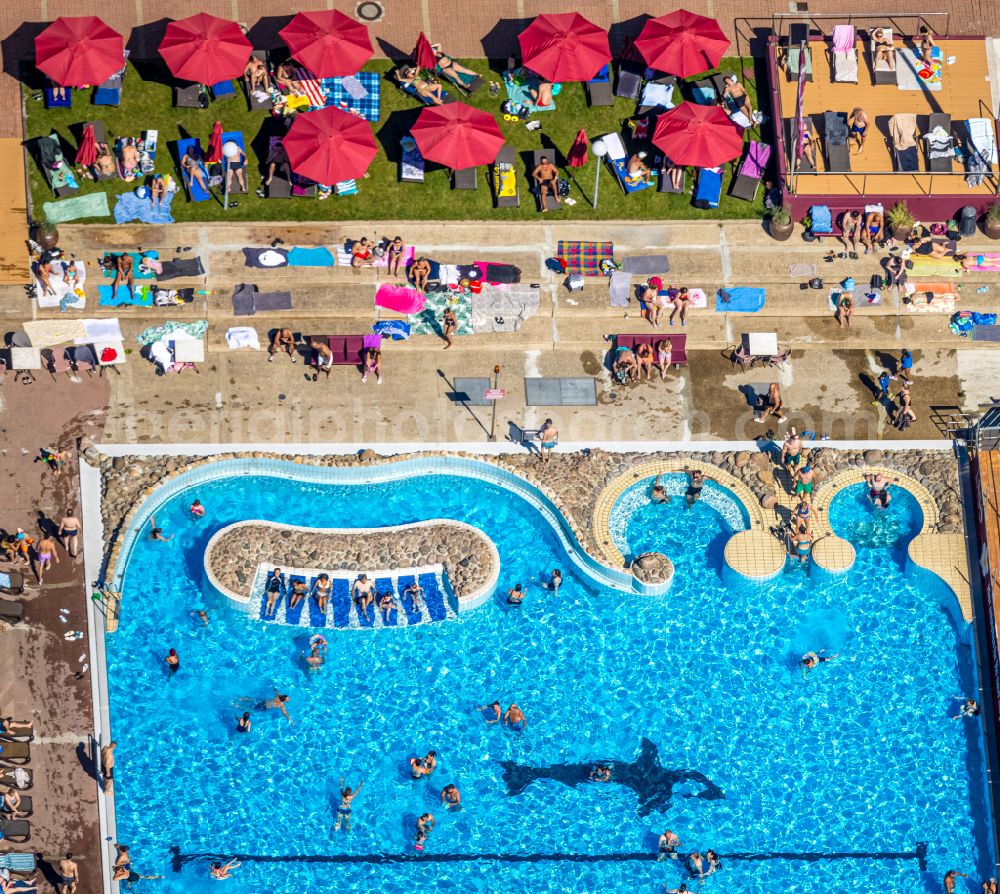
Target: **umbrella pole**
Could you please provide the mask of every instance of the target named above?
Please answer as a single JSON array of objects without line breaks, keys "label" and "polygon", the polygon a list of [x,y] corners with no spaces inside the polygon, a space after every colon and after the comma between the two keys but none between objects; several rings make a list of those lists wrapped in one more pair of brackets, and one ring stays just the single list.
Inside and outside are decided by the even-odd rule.
[{"label": "umbrella pole", "polygon": [[600,173],[601,167],[601,159],[596,157],[596,168],[595,185],[593,203],[593,207],[596,211],[597,205]]}]

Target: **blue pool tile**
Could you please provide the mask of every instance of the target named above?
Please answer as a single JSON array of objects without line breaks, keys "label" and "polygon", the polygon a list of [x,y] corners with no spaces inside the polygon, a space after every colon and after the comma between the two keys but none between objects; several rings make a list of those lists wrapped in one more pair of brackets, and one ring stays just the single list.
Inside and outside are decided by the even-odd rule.
[{"label": "blue pool tile", "polygon": [[447,613],[443,589],[439,584],[436,574],[426,573],[419,576],[419,583],[424,589],[424,596],[430,620],[435,621],[441,621],[446,619]]},{"label": "blue pool tile", "polygon": [[417,609],[414,605],[412,598],[405,595],[405,590],[415,579],[413,575],[401,575],[398,579],[398,590],[400,602],[407,617],[408,624],[411,625],[422,623],[427,620],[426,613],[424,609]]}]

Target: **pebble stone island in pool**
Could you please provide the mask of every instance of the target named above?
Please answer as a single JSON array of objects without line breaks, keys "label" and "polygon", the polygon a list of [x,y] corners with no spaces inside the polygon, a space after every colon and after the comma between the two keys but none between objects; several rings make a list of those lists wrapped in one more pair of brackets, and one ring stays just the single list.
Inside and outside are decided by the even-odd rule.
[{"label": "pebble stone island in pool", "polygon": [[[169,499],[155,514],[172,542],[138,540],[128,560],[120,631],[108,639],[112,730],[118,743],[115,792],[119,835],[143,873],[166,875],[163,888],[180,893],[208,885],[209,857],[245,859],[227,883],[230,891],[461,891],[654,892],[686,880],[682,861],[655,862],[656,838],[668,827],[680,837],[682,853],[712,849],[722,855],[722,871],[704,880],[703,891],[868,892],[914,894],[952,868],[983,878],[991,862],[978,720],[951,720],[951,696],[974,685],[969,638],[929,587],[904,577],[904,544],[921,526],[917,503],[898,489],[890,510],[876,514],[858,487],[845,489],[831,505],[832,526],[858,546],[858,563],[844,579],[821,581],[796,566],[766,585],[725,586],[720,578],[723,546],[739,518],[702,501],[689,510],[679,498],[664,507],[638,502],[623,528],[629,549],[662,548],[676,564],[675,582],[666,598],[650,598],[598,587],[570,562],[550,527],[528,503],[502,488],[463,476],[425,475],[385,484],[338,486],[243,475],[204,484]],[[521,581],[528,590],[523,606],[508,607],[501,598],[442,623],[382,630],[326,630],[330,652],[321,671],[304,669],[309,631],[267,624],[203,591],[203,549],[214,530],[245,518],[330,527],[400,524],[433,517],[454,518],[479,527],[495,541],[502,560],[501,593]],[[474,708],[495,701],[520,704],[528,718],[523,734],[486,724]],[[234,732],[245,699],[269,698],[276,688],[289,694],[290,723],[276,711],[255,712],[250,734]],[[353,829],[333,832],[340,779],[365,787],[353,803]],[[436,749],[438,768],[427,779],[411,780],[407,759]],[[797,661],[805,651],[825,649],[840,656],[804,676]],[[420,853],[413,849],[417,818],[428,811],[437,821]],[[442,810],[439,791],[451,782],[461,791],[461,811]],[[555,567],[565,576],[557,598],[539,584]],[[582,778],[598,762],[613,771],[607,784]],[[196,495],[208,510],[205,519],[190,519],[185,509]],[[176,647],[182,670],[169,675],[162,659]],[[191,614],[206,609],[209,627]]]}]

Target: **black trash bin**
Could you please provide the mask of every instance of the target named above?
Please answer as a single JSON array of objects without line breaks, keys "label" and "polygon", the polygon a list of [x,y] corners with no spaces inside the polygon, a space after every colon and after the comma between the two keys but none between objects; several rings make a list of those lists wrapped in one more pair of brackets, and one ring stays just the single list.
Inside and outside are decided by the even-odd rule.
[{"label": "black trash bin", "polygon": [[959,229],[961,237],[967,237],[975,234],[977,227],[977,212],[975,207],[971,206],[964,206],[961,211],[959,221]]}]

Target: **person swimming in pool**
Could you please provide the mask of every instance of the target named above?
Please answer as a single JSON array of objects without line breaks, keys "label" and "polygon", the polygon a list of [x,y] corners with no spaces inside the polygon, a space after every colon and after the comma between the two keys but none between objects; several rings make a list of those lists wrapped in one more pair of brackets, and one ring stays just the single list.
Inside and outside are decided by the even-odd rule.
[{"label": "person swimming in pool", "polygon": [[522,710],[515,703],[511,703],[507,710],[503,716],[503,721],[504,725],[511,729],[522,732],[526,729],[526,718]]},{"label": "person swimming in pool", "polygon": [[891,496],[889,492],[890,483],[881,472],[866,475],[865,481],[869,488],[868,496],[872,503],[877,507],[884,509],[888,507],[891,501]]},{"label": "person swimming in pool", "polygon": [[252,725],[251,716],[249,711],[245,711],[242,716],[237,719],[237,725],[236,730],[240,733],[246,733],[250,732]]},{"label": "person swimming in pool", "polygon": [[689,469],[685,466],[685,471],[688,473],[689,485],[685,494],[687,507],[689,509],[700,499],[705,479],[703,472],[698,469]]},{"label": "person swimming in pool", "polygon": [[353,801],[363,788],[365,781],[361,782],[356,789],[344,786],[344,777],[341,775],[339,784],[340,794],[340,803],[337,809],[337,817],[333,831],[339,831],[343,825],[345,833],[351,831],[352,805]]},{"label": "person swimming in pool", "polygon": [[206,511],[204,506],[199,499],[194,499],[189,508],[189,512],[192,517],[199,518],[205,517]]},{"label": "person swimming in pool", "polygon": [[427,769],[423,758],[419,757],[414,757],[409,760],[409,762],[411,769],[411,777],[414,779],[419,779],[429,774],[430,770]]},{"label": "person swimming in pool", "polygon": [[953,700],[960,701],[961,705],[958,713],[952,719],[959,719],[965,717],[977,717],[980,713],[980,707],[978,703],[975,699],[962,696],[952,696]]},{"label": "person swimming in pool", "polygon": [[482,714],[487,724],[494,724],[499,722],[503,714],[499,700],[489,705],[479,706],[475,709]]},{"label": "person swimming in pool", "polygon": [[662,474],[657,474],[652,487],[650,496],[651,502],[658,504],[664,504],[669,503],[671,498],[666,492],[665,488],[660,483]]},{"label": "person swimming in pool", "polygon": [[461,802],[461,796],[457,787],[453,784],[448,784],[441,790],[441,803],[447,810],[456,810],[460,808]]},{"label": "person swimming in pool", "polygon": [[168,542],[174,538],[174,535],[164,536],[162,528],[157,526],[154,517],[150,517],[150,532],[149,539],[153,541]]},{"label": "person swimming in pool", "polygon": [[428,812],[423,814],[417,819],[414,846],[415,850],[422,850],[428,838],[429,834],[433,829],[435,824],[435,820],[432,814]]},{"label": "person swimming in pool", "polygon": [[375,600],[374,587],[374,583],[368,579],[366,575],[362,573],[358,577],[352,586],[352,597],[360,613],[368,618],[368,610]]},{"label": "person swimming in pool", "polygon": [[558,593],[563,581],[562,572],[558,569],[553,569],[548,585],[548,589],[552,591],[553,595],[558,595]]},{"label": "person swimming in pool", "polygon": [[610,766],[604,765],[596,765],[587,778],[590,781],[606,783],[611,781],[612,775],[612,770]]},{"label": "person swimming in pool", "polygon": [[678,835],[667,828],[659,837],[658,842],[657,862],[661,861],[669,857],[673,859],[678,859],[677,850],[681,843]]},{"label": "person swimming in pool", "polygon": [[230,878],[232,870],[241,866],[241,861],[235,858],[225,863],[215,862],[211,864],[210,873],[210,878],[214,880],[224,880]]},{"label": "person swimming in pool", "polygon": [[521,605],[526,594],[521,583],[517,583],[512,589],[508,591],[507,600],[508,604],[517,605]]},{"label": "person swimming in pool", "polygon": [[280,710],[289,721],[290,723],[294,723],[287,709],[287,704],[290,699],[289,695],[280,693],[275,687],[275,695],[272,699],[258,700],[253,703],[253,710],[260,711],[275,710]]},{"label": "person swimming in pool", "polygon": [[828,662],[839,656],[839,652],[829,656],[825,654],[826,650],[822,649],[818,651],[810,651],[804,654],[800,660],[800,664],[803,670],[803,675],[816,668],[822,663]]},{"label": "person swimming in pool", "polygon": [[318,645],[313,645],[309,655],[305,657],[305,663],[310,670],[315,670],[321,668],[325,661],[325,657]]}]

